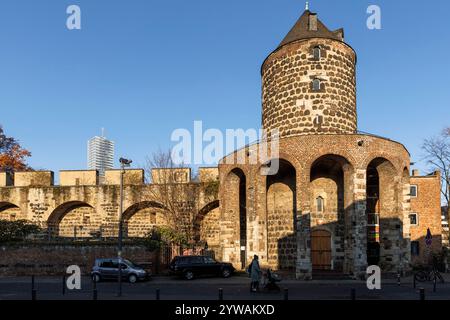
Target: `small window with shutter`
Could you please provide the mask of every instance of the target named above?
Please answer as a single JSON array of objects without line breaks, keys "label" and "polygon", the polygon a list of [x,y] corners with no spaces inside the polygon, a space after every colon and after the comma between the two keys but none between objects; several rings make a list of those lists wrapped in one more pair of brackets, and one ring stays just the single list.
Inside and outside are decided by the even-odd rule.
[{"label": "small window with shutter", "polygon": [[320,79],[314,79],[312,83],[312,87],[313,91],[320,91],[321,89],[321,83]]},{"label": "small window with shutter", "polygon": [[313,56],[314,60],[320,60],[321,58],[321,50],[319,46],[317,46],[313,48]]}]

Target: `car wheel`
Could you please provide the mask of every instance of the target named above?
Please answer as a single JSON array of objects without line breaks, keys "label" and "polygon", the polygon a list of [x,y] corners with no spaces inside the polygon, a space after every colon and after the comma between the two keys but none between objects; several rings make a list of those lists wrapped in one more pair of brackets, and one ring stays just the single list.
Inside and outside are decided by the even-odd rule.
[{"label": "car wheel", "polygon": [[231,276],[231,270],[228,268],[224,268],[222,271],[222,276],[223,278],[227,278]]},{"label": "car wheel", "polygon": [[187,280],[192,280],[194,277],[194,273],[192,271],[188,270],[189,271],[185,271],[184,274],[184,278]]},{"label": "car wheel", "polygon": [[132,274],[128,276],[128,279],[129,283],[136,283],[137,281],[137,276],[133,274]]},{"label": "car wheel", "polygon": [[101,278],[99,274],[95,274],[92,276],[92,280],[97,283],[101,281]]}]

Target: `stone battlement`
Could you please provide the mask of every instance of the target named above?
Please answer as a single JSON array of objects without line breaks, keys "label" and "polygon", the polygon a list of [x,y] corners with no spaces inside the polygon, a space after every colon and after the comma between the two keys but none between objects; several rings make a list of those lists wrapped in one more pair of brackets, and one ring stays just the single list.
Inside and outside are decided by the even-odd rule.
[{"label": "stone battlement", "polygon": [[[120,169],[105,170],[105,176],[101,179],[97,170],[59,170],[59,186],[86,186],[109,185],[120,185]],[[26,172],[16,172],[12,174],[4,172],[0,172],[0,187],[42,187],[55,186],[54,179],[54,171],[28,171]],[[151,171],[152,183],[159,184],[171,182],[178,183],[189,183],[193,182],[191,168],[153,168]],[[144,169],[127,169],[124,173],[124,185],[145,185],[145,176]],[[205,182],[218,180],[218,167],[198,168],[198,182]]]}]

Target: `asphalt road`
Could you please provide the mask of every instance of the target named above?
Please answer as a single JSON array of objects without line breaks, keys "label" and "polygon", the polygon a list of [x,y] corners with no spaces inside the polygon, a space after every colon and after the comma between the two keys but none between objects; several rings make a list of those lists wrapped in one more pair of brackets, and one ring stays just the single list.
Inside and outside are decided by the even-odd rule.
[{"label": "asphalt road", "polygon": [[[351,289],[354,288],[356,293],[356,299],[365,300],[419,300],[419,287],[424,287],[426,299],[441,300],[450,300],[450,276],[446,275],[446,283],[437,285],[437,291],[433,292],[433,283],[418,283],[414,290],[411,278],[403,278],[399,287],[395,279],[382,281],[382,290],[368,290],[364,281],[344,280],[319,280],[307,281],[285,280],[280,283],[281,293],[249,293],[249,278],[242,276],[236,276],[228,279],[214,278],[197,279],[190,281],[167,277],[155,277],[148,281],[134,284],[123,283],[123,294],[121,298],[117,297],[118,287],[117,282],[102,282],[97,285],[98,300],[130,299],[135,300],[155,300],[157,289],[160,289],[160,300],[218,300],[219,294],[219,288],[223,288],[223,300],[284,300],[284,288],[288,289],[288,300],[349,300],[351,295]],[[38,300],[93,300],[93,287],[89,277],[82,277],[81,290],[67,290],[64,296],[62,292],[62,277],[35,277],[36,296]],[[31,277],[5,277],[0,279],[0,300],[31,300]]]}]

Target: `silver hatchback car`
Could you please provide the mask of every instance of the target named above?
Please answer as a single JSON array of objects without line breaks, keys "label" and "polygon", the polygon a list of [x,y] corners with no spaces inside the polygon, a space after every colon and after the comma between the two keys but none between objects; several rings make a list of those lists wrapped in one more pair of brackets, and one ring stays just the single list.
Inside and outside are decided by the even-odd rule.
[{"label": "silver hatchback car", "polygon": [[[118,258],[109,258],[105,259],[96,259],[92,270],[91,274],[93,281],[98,282],[104,280],[108,280],[117,279],[119,275],[119,262]],[[139,280],[145,280],[151,275],[141,267],[130,261],[125,259],[122,259],[121,267],[122,277],[124,279],[131,283],[135,283]]]}]

